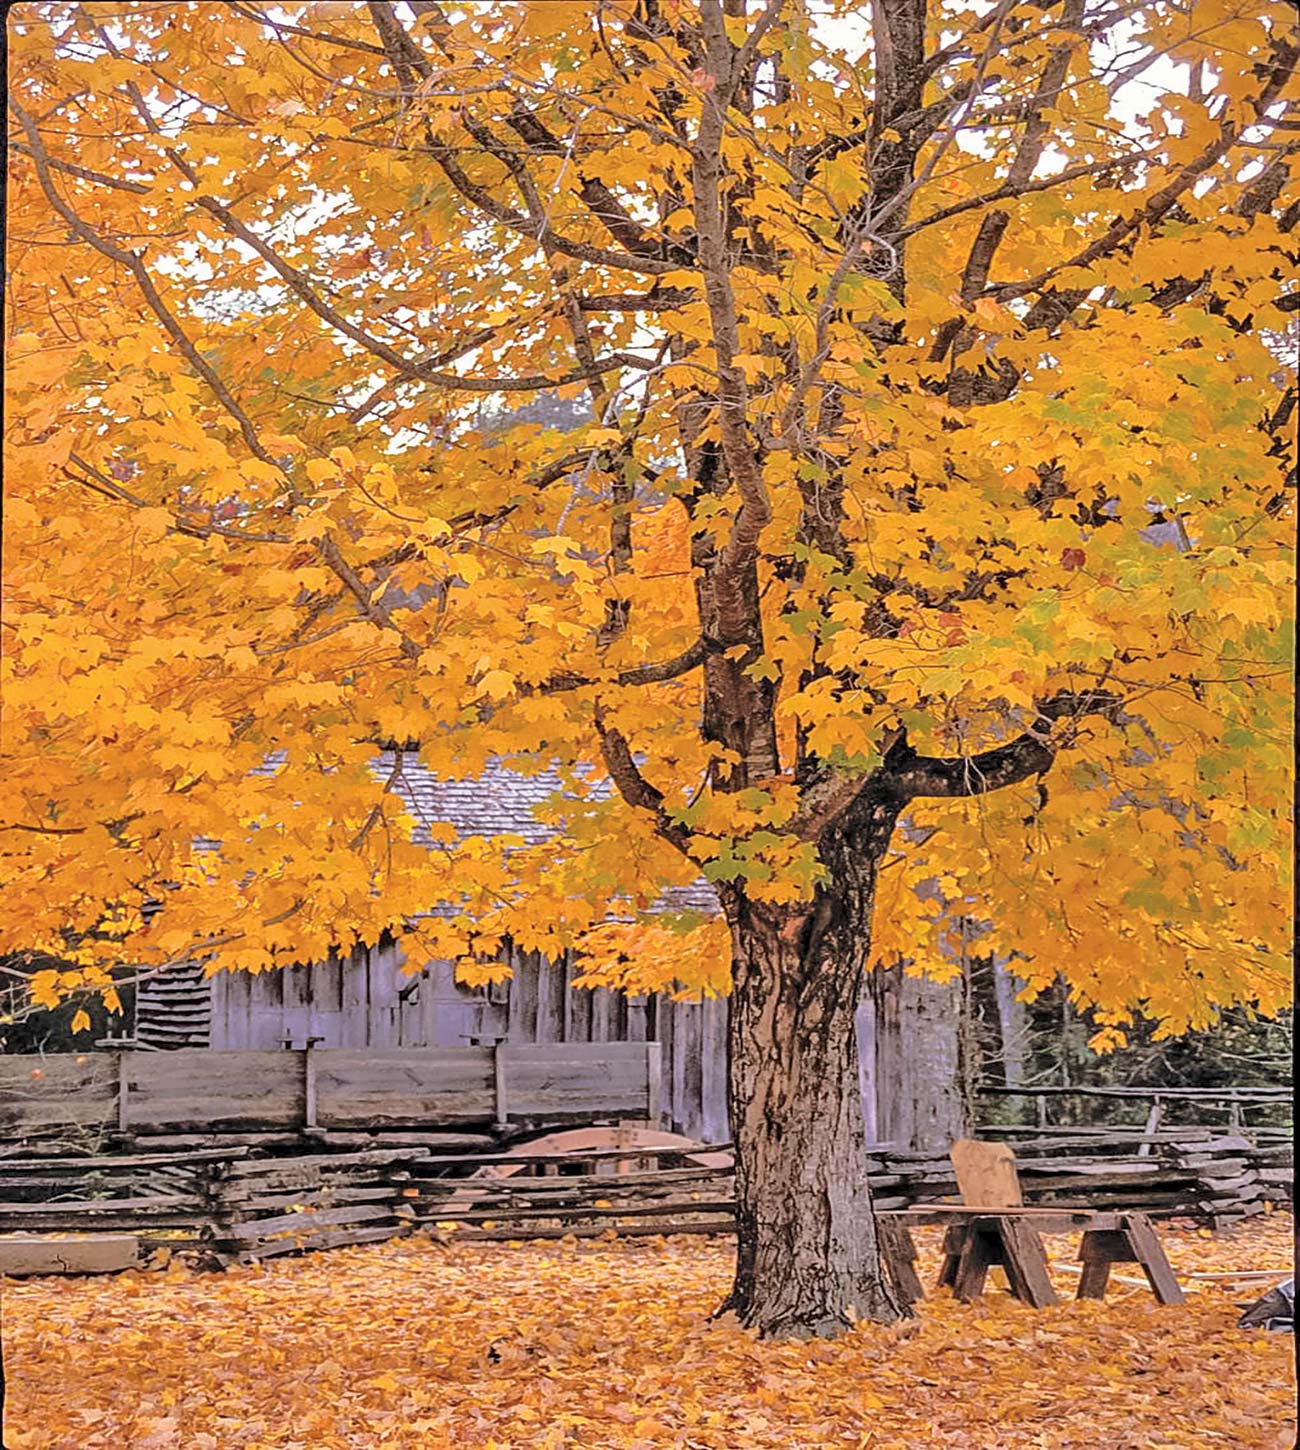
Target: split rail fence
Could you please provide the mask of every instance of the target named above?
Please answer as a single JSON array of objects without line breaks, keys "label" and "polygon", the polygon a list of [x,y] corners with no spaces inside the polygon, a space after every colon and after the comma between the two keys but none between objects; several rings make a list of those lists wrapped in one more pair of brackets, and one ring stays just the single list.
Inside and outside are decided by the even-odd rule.
[{"label": "split rail fence", "polygon": [[[198,1249],[215,1265],[396,1237],[418,1229],[475,1240],[730,1232],[734,1224],[734,1178],[728,1146],[588,1149],[568,1154],[413,1144],[314,1152],[306,1142],[295,1151],[271,1153],[244,1145],[196,1151],[86,1156],[44,1154],[0,1157],[0,1233],[133,1233],[142,1243]],[[1126,1144],[1053,1144],[1040,1140],[1014,1145],[1028,1205],[1140,1210],[1158,1216],[1191,1215],[1217,1226],[1287,1201],[1289,1185],[1265,1179],[1261,1156],[1272,1166],[1281,1150],[1261,1148],[1242,1135],[1162,1143],[1157,1154],[1138,1158]],[[957,1189],[949,1161],[876,1149],[868,1155],[874,1206],[881,1211],[954,1199]]]}]

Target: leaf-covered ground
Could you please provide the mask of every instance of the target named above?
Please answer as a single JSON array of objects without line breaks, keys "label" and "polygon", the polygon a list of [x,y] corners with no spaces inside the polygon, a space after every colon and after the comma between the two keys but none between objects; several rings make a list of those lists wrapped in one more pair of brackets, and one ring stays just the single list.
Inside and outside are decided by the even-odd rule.
[{"label": "leaf-covered ground", "polygon": [[[835,1343],[765,1344],[729,1323],[706,1320],[728,1280],[730,1244],[696,1239],[441,1246],[418,1238],[206,1276],[180,1266],[103,1278],[10,1281],[3,1286],[12,1450],[335,1450],[345,1447],[585,1450],[792,1450],[846,1446],[875,1450],[1188,1447],[1289,1447],[1294,1442],[1292,1337],[1235,1329],[1236,1306],[1268,1288],[1201,1280],[1184,1308],[1158,1308],[1142,1288],[1114,1284],[1108,1300],[1033,1312],[996,1288],[976,1307],[933,1293],[915,1321],[894,1330],[865,1325]],[[1281,1267],[1291,1260],[1292,1219],[1281,1213],[1213,1237],[1189,1229],[1165,1231],[1165,1242],[1179,1272]],[[935,1232],[923,1231],[922,1269],[932,1279],[939,1249]],[[1075,1246],[1066,1238],[1049,1240],[1050,1257],[1068,1264]],[[1071,1293],[1075,1279],[1058,1269],[1058,1288]]]}]

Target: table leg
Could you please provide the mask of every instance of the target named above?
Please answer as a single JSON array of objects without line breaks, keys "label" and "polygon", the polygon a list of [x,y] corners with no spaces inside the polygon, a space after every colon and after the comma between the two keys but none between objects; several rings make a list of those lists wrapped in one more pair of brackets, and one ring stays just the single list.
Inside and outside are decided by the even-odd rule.
[{"label": "table leg", "polygon": [[997,1232],[979,1228],[974,1222],[963,1226],[963,1241],[954,1278],[953,1289],[957,1298],[968,1301],[978,1298],[982,1293],[988,1269],[995,1264],[1003,1262],[1004,1256]]},{"label": "table leg", "polygon": [[965,1237],[962,1224],[951,1224],[946,1227],[943,1250],[944,1258],[937,1284],[938,1288],[955,1287],[957,1272]]},{"label": "table leg", "polygon": [[1164,1306],[1185,1303],[1185,1296],[1179,1285],[1150,1220],[1145,1214],[1135,1213],[1125,1217],[1124,1233],[1131,1248],[1133,1259],[1141,1265],[1156,1300]]},{"label": "table leg", "polygon": [[881,1219],[875,1222],[882,1261],[897,1298],[903,1303],[909,1306],[924,1297],[924,1290],[915,1268],[917,1253],[913,1237],[907,1225],[895,1219]]},{"label": "table leg", "polygon": [[1037,1309],[1058,1303],[1058,1297],[1051,1282],[1046,1255],[1040,1236],[1031,1226],[1023,1222],[1008,1218],[998,1221],[997,1230],[1002,1240],[1004,1261],[1013,1294]]},{"label": "table leg", "polygon": [[1119,1256],[1121,1262],[1126,1255],[1127,1246],[1121,1233],[1113,1231],[1088,1230],[1083,1233],[1079,1255],[1082,1268],[1077,1294],[1078,1299],[1104,1299],[1112,1262]]}]

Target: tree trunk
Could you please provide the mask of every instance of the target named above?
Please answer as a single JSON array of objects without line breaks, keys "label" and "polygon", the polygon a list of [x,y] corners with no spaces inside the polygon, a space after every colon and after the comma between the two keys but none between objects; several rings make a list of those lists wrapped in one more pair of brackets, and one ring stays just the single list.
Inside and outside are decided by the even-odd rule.
[{"label": "tree trunk", "polygon": [[860,1318],[890,1323],[905,1315],[882,1274],[868,1184],[855,1026],[866,955],[876,871],[897,811],[888,803],[867,801],[852,824],[821,846],[832,877],[798,908],[750,902],[738,891],[728,901],[734,960],[729,1037],[729,1105],[737,1158],[737,1270],[732,1294],[723,1306],[766,1337],[833,1336]]},{"label": "tree trunk", "polygon": [[924,977],[909,977],[899,965],[870,971],[867,988],[874,1011],[874,1074],[869,1090],[873,1093],[877,1139],[907,1151],[946,1153],[951,1140],[965,1135],[966,1121],[961,1080],[961,1024],[963,1000],[962,981],[943,983]]},{"label": "tree trunk", "polygon": [[1006,1087],[1022,1087],[1025,1080],[1025,1050],[1028,1027],[1025,1005],[1017,996],[1020,986],[1010,969],[1010,958],[995,955],[991,958],[999,1022],[1004,1080]]}]

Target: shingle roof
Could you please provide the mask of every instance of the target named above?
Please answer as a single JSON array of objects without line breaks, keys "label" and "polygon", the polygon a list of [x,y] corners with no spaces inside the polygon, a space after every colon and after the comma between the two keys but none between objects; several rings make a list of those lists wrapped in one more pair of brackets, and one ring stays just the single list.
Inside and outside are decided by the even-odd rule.
[{"label": "shingle roof", "polygon": [[[430,826],[441,823],[452,825],[459,837],[517,835],[531,846],[556,836],[557,828],[537,819],[536,811],[564,790],[558,767],[553,766],[530,776],[492,759],[479,776],[456,780],[438,778],[413,755],[406,755],[395,787],[418,824],[412,838],[419,844],[431,844]],[[371,766],[377,778],[389,779],[394,769],[395,755],[385,751]],[[597,786],[592,793],[599,799],[608,797],[609,788]]]},{"label": "shingle roof", "polygon": [[[559,835],[559,827],[538,818],[538,810],[566,793],[559,767],[553,764],[535,774],[525,774],[497,760],[490,760],[479,775],[457,780],[438,778],[412,754],[404,757],[396,788],[417,823],[412,839],[419,844],[432,845],[431,826],[448,823],[460,837],[513,835],[530,845],[538,845]],[[658,913],[694,912],[714,917],[721,911],[716,894],[707,881],[699,877],[688,885],[667,887],[649,910]],[[396,755],[385,751],[371,766],[377,778],[391,778]],[[607,800],[612,792],[608,782],[597,782],[591,788],[590,799]]]}]

